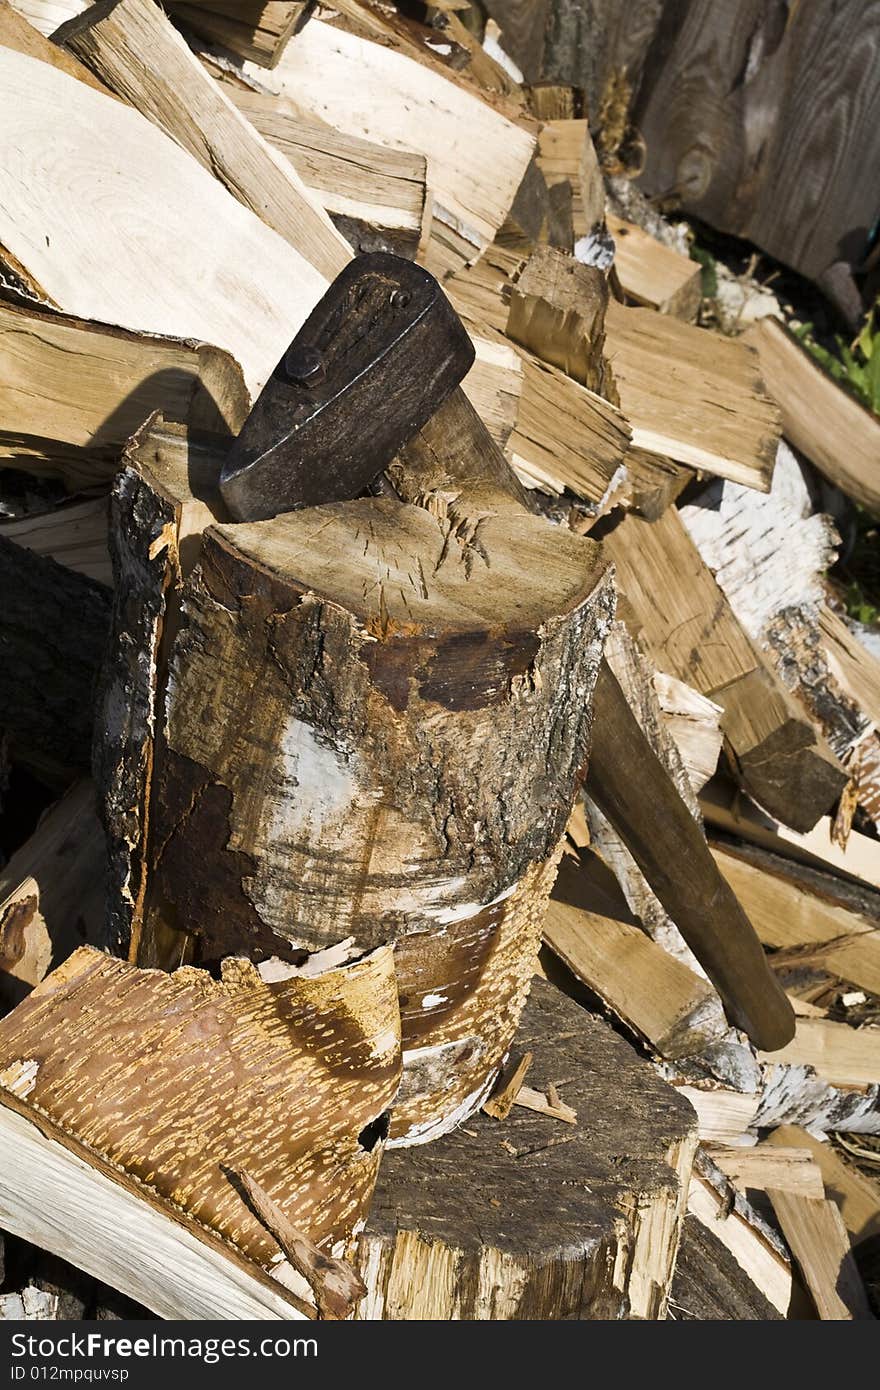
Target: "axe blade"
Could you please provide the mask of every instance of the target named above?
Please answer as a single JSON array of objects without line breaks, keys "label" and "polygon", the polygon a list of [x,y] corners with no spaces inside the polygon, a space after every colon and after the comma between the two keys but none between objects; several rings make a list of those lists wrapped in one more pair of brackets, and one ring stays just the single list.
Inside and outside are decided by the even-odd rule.
[{"label": "axe blade", "polygon": [[263,390],[224,463],[219,486],[230,513],[239,521],[262,520],[284,512],[360,495],[460,383],[474,361],[474,345],[433,275],[413,263],[388,253],[373,253],[355,258],[334,281],[291,344]]}]

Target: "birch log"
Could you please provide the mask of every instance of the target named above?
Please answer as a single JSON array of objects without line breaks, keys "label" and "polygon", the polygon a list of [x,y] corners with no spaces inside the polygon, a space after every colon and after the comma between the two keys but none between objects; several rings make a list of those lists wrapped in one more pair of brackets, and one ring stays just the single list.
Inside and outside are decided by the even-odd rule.
[{"label": "birch log", "polygon": [[[363,948],[393,939],[404,1029],[405,1076],[392,1131],[396,1139],[430,1138],[479,1104],[509,1044],[529,982],[560,840],[587,752],[590,698],[613,597],[595,546],[524,512],[503,514],[480,485],[428,486],[420,451],[446,479],[457,449],[473,456],[472,409],[458,392],[424,432],[408,471],[422,480],[421,505],[376,498],[311,509],[255,524],[217,524],[199,536],[211,512],[187,490],[194,444],[180,428],[155,429],[140,441],[116,490],[117,606],[115,649],[107,674],[102,782],[115,869],[116,937],[144,965],[215,959],[231,950],[290,959],[353,935]],[[201,544],[201,558],[184,585],[182,614],[174,613],[175,583]],[[143,626],[132,634],[127,617],[134,608]],[[508,467],[483,431],[483,446]]]}]

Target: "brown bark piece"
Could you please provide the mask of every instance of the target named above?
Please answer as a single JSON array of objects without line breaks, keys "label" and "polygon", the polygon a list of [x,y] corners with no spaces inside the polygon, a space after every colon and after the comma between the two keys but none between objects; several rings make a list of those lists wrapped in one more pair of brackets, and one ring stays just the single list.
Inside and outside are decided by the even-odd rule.
[{"label": "brown bark piece", "polygon": [[[384,947],[353,963],[313,972],[277,971],[274,983],[265,983],[249,961],[228,959],[219,982],[188,966],[172,974],[143,970],[82,947],[0,1023],[0,1070],[7,1072],[0,1101],[30,1118],[86,1161],[118,1171],[121,1181],[139,1186],[145,1200],[173,1213],[192,1228],[205,1228],[263,1269],[276,1264],[277,1244],[243,1201],[230,1176],[244,1168],[307,1238],[323,1249],[349,1240],[368,1207],[400,1072],[399,1027],[392,952]],[[365,1137],[381,1122],[376,1140]]]}]

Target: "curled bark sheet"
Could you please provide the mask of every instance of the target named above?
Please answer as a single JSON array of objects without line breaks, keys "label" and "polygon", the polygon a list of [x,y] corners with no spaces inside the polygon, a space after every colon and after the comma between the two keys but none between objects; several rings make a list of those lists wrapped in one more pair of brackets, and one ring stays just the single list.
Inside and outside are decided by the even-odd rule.
[{"label": "curled bark sheet", "polygon": [[325,1253],[343,1251],[367,1214],[387,1129],[387,1110],[397,1092],[401,1062],[397,997],[391,948],[382,947],[357,960],[313,975],[290,968],[268,984],[244,959],[225,959],[220,980],[189,966],[170,974],[134,967],[87,947],[77,951],[0,1024],[0,1099],[85,1160],[138,1188],[145,1202],[174,1212],[189,1228],[215,1235],[298,1294],[277,1239],[243,1199],[232,1175],[246,1170],[282,1214]]}]

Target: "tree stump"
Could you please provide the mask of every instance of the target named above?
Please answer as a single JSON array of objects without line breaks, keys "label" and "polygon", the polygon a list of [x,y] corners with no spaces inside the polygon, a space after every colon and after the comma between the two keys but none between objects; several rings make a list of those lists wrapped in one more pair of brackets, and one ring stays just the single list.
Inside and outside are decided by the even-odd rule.
[{"label": "tree stump", "polygon": [[578,1117],[572,1127],[515,1105],[503,1122],[482,1113],[425,1149],[385,1153],[367,1226],[359,1240],[358,1265],[369,1292],[355,1315],[361,1319],[563,1319],[656,1318],[665,1316],[697,1136],[695,1116],[688,1103],[606,1025],[545,981],[535,980],[516,1037],[515,1049],[534,1053],[527,1084],[541,1090],[554,1083]]},{"label": "tree stump", "polygon": [[360,948],[393,941],[402,1013],[405,1074],[393,1121],[392,1138],[406,1143],[432,1138],[472,1112],[489,1088],[513,1035],[538,949],[544,905],[555,875],[558,845],[587,756],[591,697],[614,596],[593,544],[520,510],[503,511],[475,488],[478,510],[463,505],[461,484],[446,499],[435,489],[422,506],[378,496],[313,508],[256,523],[204,525],[223,514],[212,486],[223,456],[177,427],[156,424],[136,443],[117,487],[114,523],[117,581],[115,638],[103,692],[107,741],[99,761],[115,876],[114,940],[141,964],[209,963],[231,953],[292,959],[352,936]]}]

